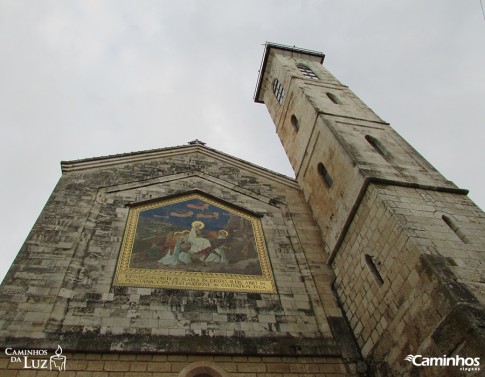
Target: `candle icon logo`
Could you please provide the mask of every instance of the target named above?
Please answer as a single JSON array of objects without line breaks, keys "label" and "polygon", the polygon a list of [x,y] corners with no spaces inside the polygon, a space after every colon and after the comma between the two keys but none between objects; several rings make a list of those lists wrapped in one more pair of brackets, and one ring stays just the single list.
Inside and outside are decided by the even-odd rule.
[{"label": "candle icon logo", "polygon": [[61,371],[66,370],[66,358],[62,353],[62,349],[58,344],[58,347],[54,355],[50,357],[50,370],[56,370]]}]

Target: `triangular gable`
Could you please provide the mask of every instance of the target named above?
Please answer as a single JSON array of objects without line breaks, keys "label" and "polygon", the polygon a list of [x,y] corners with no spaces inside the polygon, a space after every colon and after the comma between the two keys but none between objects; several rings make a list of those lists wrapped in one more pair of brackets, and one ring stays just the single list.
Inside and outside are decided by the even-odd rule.
[{"label": "triangular gable", "polygon": [[268,179],[274,180],[296,188],[298,187],[296,180],[283,174],[278,173],[260,166],[219,151],[201,144],[189,145],[164,148],[135,152],[91,158],[69,161],[61,161],[61,169],[63,174],[71,172],[108,167],[123,164],[160,159],[189,154],[201,154],[219,161],[224,164],[242,169],[257,175],[263,176]]}]

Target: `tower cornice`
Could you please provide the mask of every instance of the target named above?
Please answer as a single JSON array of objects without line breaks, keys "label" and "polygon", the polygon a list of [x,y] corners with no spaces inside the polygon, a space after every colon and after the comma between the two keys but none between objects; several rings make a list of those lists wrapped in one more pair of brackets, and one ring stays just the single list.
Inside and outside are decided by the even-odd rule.
[{"label": "tower cornice", "polygon": [[285,51],[297,56],[304,56],[313,60],[315,59],[322,64],[325,57],[324,53],[317,51],[299,48],[298,47],[279,44],[271,42],[266,42],[265,46],[265,50],[262,61],[255,91],[254,100],[257,103],[264,103],[260,97],[261,87],[262,89],[263,78],[271,51],[274,50],[278,50]]}]

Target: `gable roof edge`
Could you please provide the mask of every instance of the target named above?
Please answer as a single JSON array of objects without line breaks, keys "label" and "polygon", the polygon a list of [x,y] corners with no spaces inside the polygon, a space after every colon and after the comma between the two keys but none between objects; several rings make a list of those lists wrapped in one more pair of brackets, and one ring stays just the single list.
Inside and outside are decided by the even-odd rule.
[{"label": "gable roof edge", "polygon": [[200,144],[195,145],[187,145],[132,152],[91,158],[67,161],[61,161],[61,170],[63,174],[78,171],[100,168],[122,164],[142,161],[189,153],[200,153],[217,158],[232,164],[238,165],[245,169],[259,175],[269,176],[274,180],[284,183],[291,186],[299,187],[297,181],[293,178],[239,158]]}]

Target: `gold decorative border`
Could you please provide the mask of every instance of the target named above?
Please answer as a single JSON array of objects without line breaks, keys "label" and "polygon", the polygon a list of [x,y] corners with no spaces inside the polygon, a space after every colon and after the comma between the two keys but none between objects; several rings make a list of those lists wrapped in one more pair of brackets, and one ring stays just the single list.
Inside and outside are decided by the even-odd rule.
[{"label": "gold decorative border", "polygon": [[[242,292],[265,293],[276,293],[274,279],[272,274],[260,219],[248,213],[234,208],[199,193],[192,193],[169,199],[163,199],[145,204],[141,204],[130,209],[113,285],[120,286],[197,290]],[[130,263],[140,212],[184,201],[191,199],[199,199],[235,214],[250,221],[255,240],[256,247],[262,274],[261,276],[218,273],[155,270],[130,267]]]}]

